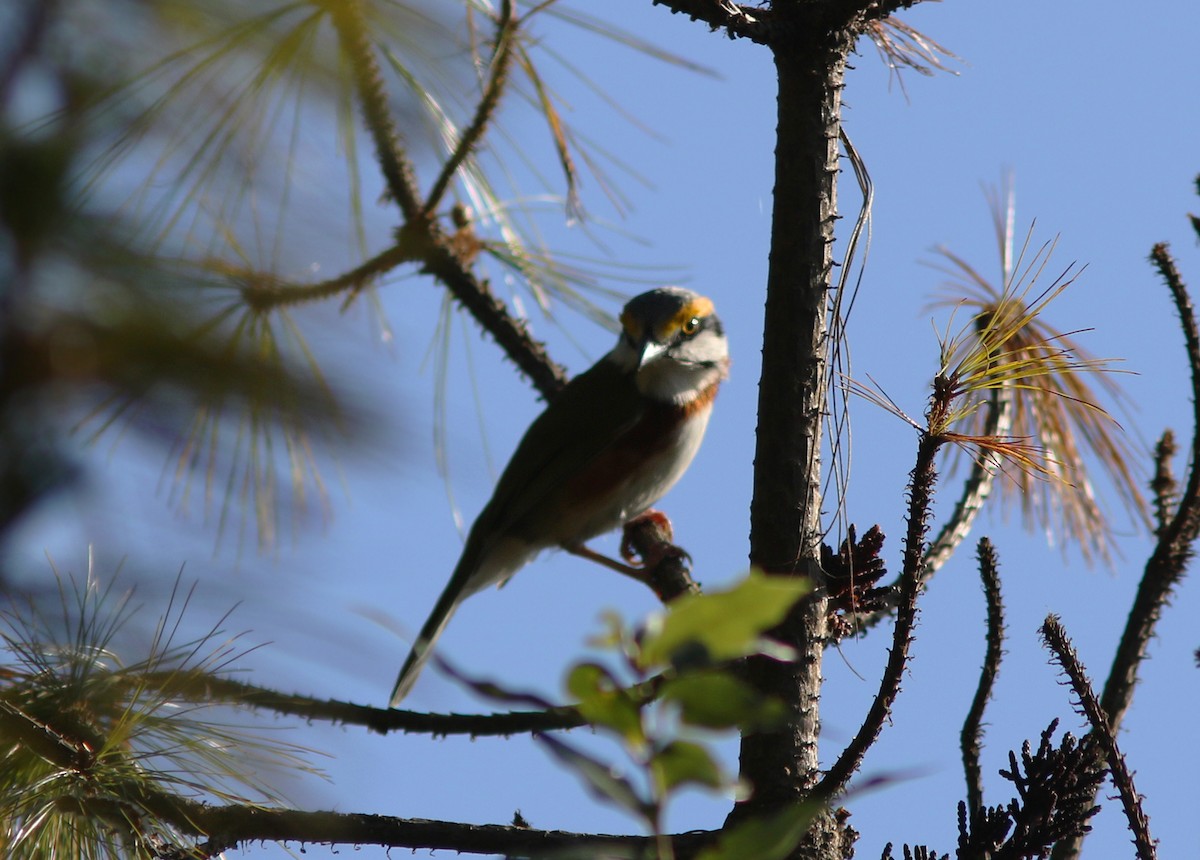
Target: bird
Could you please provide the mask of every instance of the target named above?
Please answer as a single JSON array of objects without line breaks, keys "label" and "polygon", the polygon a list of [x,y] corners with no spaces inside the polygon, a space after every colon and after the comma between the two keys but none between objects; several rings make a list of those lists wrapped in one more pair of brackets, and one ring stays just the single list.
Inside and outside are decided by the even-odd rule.
[{"label": "bird", "polygon": [[620,335],[614,348],[589,369],[570,380],[528,428],[501,475],[492,496],[471,527],[453,574],[412,646],[393,689],[390,707],[396,707],[408,694],[455,611],[466,598],[493,584],[502,584],[543,550],[559,548],[597,560],[604,558],[584,547],[587,541],[619,527],[649,510],[685,473],[702,442],[719,384],[728,376],[729,352],[726,334],[710,299],[681,287],[666,286],[643,293],[628,301],[620,316]]}]

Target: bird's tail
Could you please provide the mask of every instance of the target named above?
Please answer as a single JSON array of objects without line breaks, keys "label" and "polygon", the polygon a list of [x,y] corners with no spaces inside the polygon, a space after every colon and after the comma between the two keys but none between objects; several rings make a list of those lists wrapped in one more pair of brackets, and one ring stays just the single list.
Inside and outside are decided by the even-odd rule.
[{"label": "bird's tail", "polygon": [[489,586],[504,581],[536,554],[536,548],[521,540],[509,539],[483,541],[476,538],[482,522],[486,534],[485,511],[476,522],[462,555],[449,582],[421,630],[399,674],[390,699],[390,706],[395,707],[408,694],[421,670],[431,657],[433,647],[462,601]]},{"label": "bird's tail", "polygon": [[431,656],[434,645],[462,601],[471,592],[466,592],[452,579],[451,583],[443,592],[429,617],[423,626],[413,646],[400,671],[390,698],[390,707],[396,707],[409,692],[415,683],[420,672]]}]

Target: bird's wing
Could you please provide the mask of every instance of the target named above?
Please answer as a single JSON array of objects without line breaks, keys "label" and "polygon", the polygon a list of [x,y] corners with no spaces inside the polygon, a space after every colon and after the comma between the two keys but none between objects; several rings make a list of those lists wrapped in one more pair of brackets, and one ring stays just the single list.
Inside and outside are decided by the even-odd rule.
[{"label": "bird's wing", "polygon": [[631,375],[622,371],[609,361],[602,360],[591,368],[573,379],[530,426],[521,440],[499,480],[491,500],[480,515],[471,534],[504,534],[514,530],[519,537],[521,524],[558,489],[637,423],[644,410],[642,398]]},{"label": "bird's wing", "polygon": [[537,536],[524,534],[522,527],[538,517],[553,493],[582,471],[634,425],[643,414],[642,399],[632,378],[610,362],[603,360],[573,379],[527,429],[499,480],[492,497],[474,523],[454,573],[417,638],[397,680],[390,702],[394,708],[407,694],[454,611],[467,596],[509,575],[539,549]]}]

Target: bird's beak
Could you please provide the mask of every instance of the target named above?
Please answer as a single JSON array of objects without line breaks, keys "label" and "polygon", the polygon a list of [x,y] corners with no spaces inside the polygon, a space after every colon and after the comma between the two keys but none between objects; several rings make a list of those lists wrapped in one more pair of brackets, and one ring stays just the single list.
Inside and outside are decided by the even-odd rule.
[{"label": "bird's beak", "polygon": [[667,349],[667,345],[647,338],[642,341],[638,354],[637,368],[641,369],[665,353]]}]

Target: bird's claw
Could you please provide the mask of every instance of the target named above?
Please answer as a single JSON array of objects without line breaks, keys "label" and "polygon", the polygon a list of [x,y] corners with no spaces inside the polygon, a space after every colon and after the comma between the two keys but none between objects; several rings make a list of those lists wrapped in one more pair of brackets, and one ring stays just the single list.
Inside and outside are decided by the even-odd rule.
[{"label": "bird's claw", "polygon": [[685,558],[690,562],[690,554],[673,544],[674,537],[672,524],[667,515],[652,508],[624,524],[620,550],[621,557],[632,566],[652,568],[668,557]]}]

